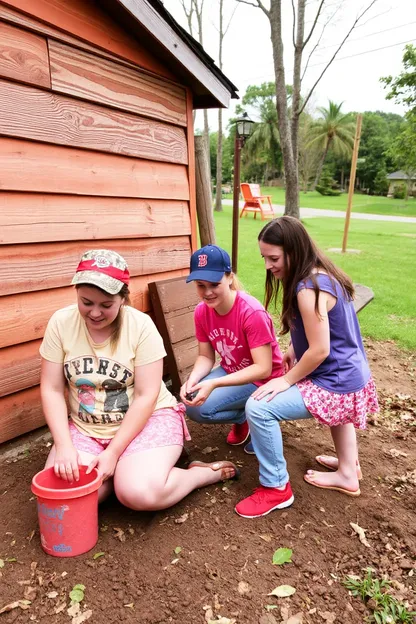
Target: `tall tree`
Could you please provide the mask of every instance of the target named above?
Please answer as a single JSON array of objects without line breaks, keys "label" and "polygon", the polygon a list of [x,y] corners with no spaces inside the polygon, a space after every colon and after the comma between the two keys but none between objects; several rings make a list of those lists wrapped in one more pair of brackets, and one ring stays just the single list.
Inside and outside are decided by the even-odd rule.
[{"label": "tall tree", "polygon": [[341,111],[342,103],[338,104],[330,100],[328,108],[322,107],[317,108],[322,118],[315,121],[310,128],[310,134],[309,145],[315,144],[319,149],[321,153],[321,158],[317,169],[313,189],[318,184],[329,149],[332,149],[335,155],[344,156],[349,156],[352,152],[354,141],[355,129],[355,125],[350,114],[346,114]]},{"label": "tall tree", "polygon": [[412,183],[412,179],[416,174],[416,47],[409,43],[405,48],[403,59],[404,69],[396,79],[390,76],[381,79],[390,90],[386,97],[388,99],[394,99],[398,102],[402,103],[409,107],[405,115],[405,121],[401,132],[396,139],[391,147],[390,152],[394,158],[397,165],[406,173],[407,179],[407,194]]},{"label": "tall tree", "polygon": [[[216,160],[216,186],[215,211],[222,211],[222,178],[223,142],[223,125],[222,121],[223,109],[219,107],[218,112],[218,136]],[[237,6],[235,6],[226,26],[224,26],[224,0],[219,0],[219,26],[218,30],[219,36],[219,43],[218,64],[220,69],[223,70],[223,42],[229,28]]]},{"label": "tall tree", "polygon": [[309,32],[305,33],[306,22],[305,17],[307,0],[292,0],[293,21],[292,26],[293,60],[293,70],[292,85],[293,89],[291,115],[288,107],[286,95],[286,76],[282,33],[283,29],[283,19],[282,12],[283,0],[269,0],[270,8],[265,7],[264,0],[236,0],[240,2],[261,9],[269,21],[270,25],[276,88],[276,102],[278,118],[278,125],[284,164],[286,185],[285,204],[285,213],[299,218],[299,183],[298,166],[299,132],[300,117],[317,85],[358,23],[374,4],[377,0],[369,0],[368,4],[355,19],[350,27],[341,39],[339,44],[317,79],[304,98],[301,98],[301,90],[306,71],[313,55],[319,47],[324,31],[335,15],[339,8],[341,2],[329,3],[332,13],[324,21],[322,28],[310,53],[305,64],[304,59],[305,48],[320,26],[319,18],[323,16],[323,11],[326,0],[320,0],[313,18]]}]

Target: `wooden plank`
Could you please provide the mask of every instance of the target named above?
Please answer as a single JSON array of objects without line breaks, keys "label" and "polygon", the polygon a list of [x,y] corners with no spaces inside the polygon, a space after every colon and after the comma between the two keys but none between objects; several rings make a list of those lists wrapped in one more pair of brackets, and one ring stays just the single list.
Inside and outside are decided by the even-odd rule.
[{"label": "wooden plank", "polygon": [[49,43],[52,89],[57,92],[88,100],[130,112],[183,126],[187,125],[186,93],[184,89],[160,78],[119,64],[109,60],[105,60],[85,51],[81,51],[70,46],[50,40]]},{"label": "wooden plank", "polygon": [[167,355],[167,368],[171,377],[173,391],[178,393],[182,384],[188,376],[198,354],[198,345],[195,335],[193,319],[193,310],[200,300],[195,288],[192,284],[186,284],[184,277],[149,283],[149,289],[156,325],[163,338]]},{"label": "wooden plank", "polygon": [[184,130],[178,127],[76,100],[31,87],[0,80],[0,135],[3,135],[61,145],[88,149],[165,162],[187,164],[188,159],[186,138]]},{"label": "wooden plank", "polygon": [[154,162],[95,152],[89,152],[72,148],[54,146],[7,138],[0,138],[0,190],[27,191],[46,193],[55,193],[120,197],[189,200],[189,191],[187,169],[184,165]]},{"label": "wooden plank", "polygon": [[39,384],[40,380],[40,364],[41,358],[39,352],[41,340],[34,341],[0,349],[0,397],[8,395]]},{"label": "wooden plank", "polygon": [[87,197],[65,195],[1,192],[0,197],[0,244],[10,244],[70,240],[79,240],[90,241],[100,239],[166,237],[191,234],[188,204],[184,201],[145,200],[125,198]]},{"label": "wooden plank", "polygon": [[194,130],[192,93],[190,89],[187,89],[187,133],[188,155],[188,160],[189,164],[188,168],[190,195],[190,201],[189,205],[191,222],[191,243],[192,251],[196,250],[198,246],[197,227],[196,193],[196,174],[195,151]]},{"label": "wooden plank", "polygon": [[365,307],[374,299],[374,292],[369,287],[356,283],[354,285],[355,292],[354,307],[357,314]]},{"label": "wooden plank", "polygon": [[35,0],[3,0],[2,5],[22,12],[28,16],[76,37],[90,44],[96,45],[104,50],[126,59],[154,73],[174,79],[175,77],[164,63],[158,60],[134,37],[128,34],[122,27],[117,25],[111,17],[98,7],[100,3],[82,0]]},{"label": "wooden plank", "polygon": [[40,393],[39,386],[0,398],[0,443],[10,440],[16,437],[33,430],[45,424],[40,399]]},{"label": "wooden plank", "polygon": [[48,52],[46,39],[7,24],[0,22],[0,76],[22,82],[40,86],[50,88],[51,84],[50,77]]},{"label": "wooden plank", "polygon": [[[101,48],[91,45],[80,39],[72,36],[45,23],[37,20],[32,16],[24,14],[10,7],[5,6],[1,0],[0,1],[0,19],[12,25],[16,25],[37,34],[45,35],[50,39],[67,43],[76,48],[89,51],[98,56],[112,60],[120,64],[137,69],[139,64],[131,62],[120,56],[111,53]],[[161,66],[161,72],[155,72],[158,74],[162,74],[165,80],[169,80],[176,85],[179,83],[173,81],[174,77],[165,66]],[[147,66],[141,63],[140,70],[150,73],[149,69],[142,69]]]},{"label": "wooden plank", "polygon": [[[0,317],[3,321],[0,325],[0,348],[31,341],[42,337],[47,323],[53,312],[76,301],[76,295],[72,286],[68,287],[6,296],[0,298]],[[132,305],[138,309],[147,312],[150,308],[150,303],[148,289],[148,283],[155,280],[154,274],[132,278],[130,285]],[[184,269],[157,274],[157,278],[164,279],[168,277],[185,275],[188,271]]]},{"label": "wooden plank", "polygon": [[94,240],[93,245],[88,241],[0,246],[0,296],[33,291],[52,289],[70,285],[76,267],[82,254],[93,246],[95,249],[109,248],[118,252],[126,259],[132,277],[155,274],[181,269],[188,269],[190,253],[189,236],[132,240]]}]

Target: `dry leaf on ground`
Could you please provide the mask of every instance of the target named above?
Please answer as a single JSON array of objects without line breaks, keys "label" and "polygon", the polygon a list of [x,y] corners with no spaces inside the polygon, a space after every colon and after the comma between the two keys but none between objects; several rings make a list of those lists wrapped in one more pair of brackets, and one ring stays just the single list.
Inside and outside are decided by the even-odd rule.
[{"label": "dry leaf on ground", "polygon": [[183,515],[178,518],[175,518],[174,522],[177,524],[181,524],[185,522],[188,519],[189,515],[188,513],[184,513]]},{"label": "dry leaf on ground", "polygon": [[238,593],[241,595],[245,595],[249,593],[251,589],[250,585],[246,582],[244,581],[240,581],[238,584]]},{"label": "dry leaf on ground", "polygon": [[114,532],[115,530],[115,534],[114,536],[122,542],[125,542],[126,539],[124,530],[121,530],[123,529],[117,527],[113,527]]},{"label": "dry leaf on ground", "polygon": [[353,529],[358,535],[360,540],[366,547],[371,548],[370,544],[366,538],[365,533],[366,529],[364,529],[357,524],[350,522],[350,525]]}]

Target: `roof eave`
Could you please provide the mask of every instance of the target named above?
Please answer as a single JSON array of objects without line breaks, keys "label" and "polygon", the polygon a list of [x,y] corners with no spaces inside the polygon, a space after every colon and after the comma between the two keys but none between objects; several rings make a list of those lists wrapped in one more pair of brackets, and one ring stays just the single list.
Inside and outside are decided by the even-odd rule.
[{"label": "roof eave", "polygon": [[[158,11],[153,7],[150,0],[104,0],[106,7],[114,10],[120,16],[124,18],[123,23],[127,27],[126,15],[134,19],[128,21],[128,29],[134,31],[139,26],[141,30],[141,41],[143,41],[143,28],[147,35],[147,39],[152,41],[156,53],[191,89],[193,93],[194,108],[228,108],[231,98],[238,98],[237,89],[219,69],[214,64],[211,58],[202,50],[201,46],[177,24],[159,2]],[[125,14],[122,16],[120,10]]]}]

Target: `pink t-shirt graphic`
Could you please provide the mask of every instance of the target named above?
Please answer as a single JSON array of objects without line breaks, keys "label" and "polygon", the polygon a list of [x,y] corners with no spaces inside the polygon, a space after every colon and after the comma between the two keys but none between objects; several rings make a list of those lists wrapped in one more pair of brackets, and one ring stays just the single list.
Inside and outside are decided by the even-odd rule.
[{"label": "pink t-shirt graphic", "polygon": [[209,342],[221,358],[220,365],[229,374],[243,369],[252,364],[251,350],[270,343],[272,348],[272,373],[267,379],[256,381],[255,385],[261,385],[271,379],[283,375],[282,356],[276,337],[271,317],[261,304],[253,297],[242,291],[238,291],[233,307],[227,315],[220,315],[214,310],[210,309],[204,302],[199,303],[195,310],[195,326],[197,341],[202,342]]}]

